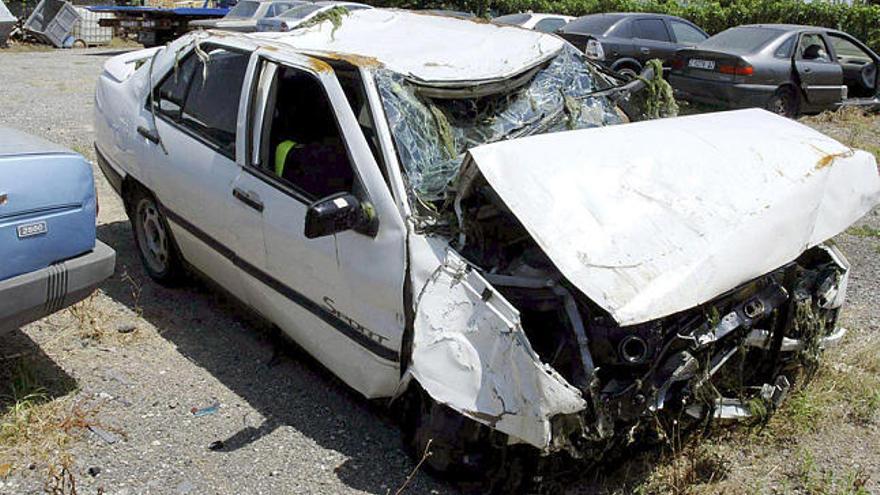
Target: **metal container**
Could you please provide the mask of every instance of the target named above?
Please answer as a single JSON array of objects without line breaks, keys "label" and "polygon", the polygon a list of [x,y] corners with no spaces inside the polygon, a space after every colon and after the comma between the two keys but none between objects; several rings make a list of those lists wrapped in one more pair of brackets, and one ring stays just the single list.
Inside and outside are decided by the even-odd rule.
[{"label": "metal container", "polygon": [[25,23],[24,29],[41,41],[59,48],[63,47],[75,24],[81,17],[70,3],[60,0],[41,0]]},{"label": "metal container", "polygon": [[112,39],[114,31],[112,27],[102,27],[98,24],[100,19],[111,19],[115,18],[115,14],[108,12],[93,12],[81,7],[73,7],[81,18],[75,24],[71,33],[74,39],[73,46],[84,47],[109,44]]}]

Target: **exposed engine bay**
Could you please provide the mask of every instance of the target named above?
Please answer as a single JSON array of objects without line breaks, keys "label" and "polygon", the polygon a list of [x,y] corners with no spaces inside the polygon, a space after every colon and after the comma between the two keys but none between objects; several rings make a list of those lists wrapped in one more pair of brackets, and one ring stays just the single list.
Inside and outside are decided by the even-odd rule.
[{"label": "exposed engine bay", "polygon": [[577,413],[552,418],[552,450],[564,450],[576,458],[600,458],[609,447],[633,439],[640,428],[654,428],[656,417],[676,418],[680,421],[732,420],[764,415],[778,406],[794,382],[804,373],[814,369],[821,348],[842,338],[844,331],[835,326],[846,288],[848,264],[836,247],[822,244],[803,253],[798,259],[692,309],[636,325],[622,326],[567,281],[485,181],[471,187],[469,196],[457,203],[460,233],[454,248],[520,312],[521,325],[535,353],[587,399],[588,407]]}]

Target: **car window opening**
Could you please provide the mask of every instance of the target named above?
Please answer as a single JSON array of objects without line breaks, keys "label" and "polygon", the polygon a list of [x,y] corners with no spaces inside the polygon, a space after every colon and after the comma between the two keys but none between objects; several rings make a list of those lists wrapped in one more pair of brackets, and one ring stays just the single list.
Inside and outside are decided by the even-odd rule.
[{"label": "car window opening", "polygon": [[381,149],[373,112],[367,100],[366,91],[360,71],[357,67],[344,62],[325,60],[333,68],[342,89],[357,121],[361,131],[376,162],[379,167],[385,181],[390,186],[386,163]]},{"label": "car window opening", "polygon": [[186,56],[182,62],[166,76],[158,86],[154,99],[154,108],[160,114],[185,127],[204,140],[217,147],[218,151],[231,159],[235,156],[236,125],[239,102],[250,54],[213,47],[202,47],[207,56],[205,61],[196,56],[195,50]]},{"label": "car window opening", "polygon": [[353,191],[355,181],[354,174],[340,130],[334,117],[334,110],[324,89],[318,80],[308,73],[292,68],[281,68],[273,85],[266,130],[261,149],[261,167],[313,200],[323,198],[337,193]]}]

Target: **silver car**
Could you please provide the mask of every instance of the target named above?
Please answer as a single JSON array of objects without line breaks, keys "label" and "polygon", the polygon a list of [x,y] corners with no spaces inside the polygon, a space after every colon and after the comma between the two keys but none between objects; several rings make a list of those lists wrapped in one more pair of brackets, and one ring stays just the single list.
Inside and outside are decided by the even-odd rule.
[{"label": "silver car", "polygon": [[274,17],[269,17],[261,19],[257,22],[257,31],[290,31],[315,18],[319,15],[337,7],[342,7],[349,11],[368,9],[373,8],[368,5],[352,2],[328,1],[319,1],[302,5]]},{"label": "silver car", "polygon": [[793,117],[801,113],[813,113],[846,105],[880,108],[880,89],[877,78],[880,57],[857,39],[841,31],[810,26],[768,25],[741,26],[724,31],[689,49],[680,50],[673,61],[670,82],[683,99],[733,108],[763,107],[780,114]]},{"label": "silver car", "polygon": [[237,3],[235,7],[231,9],[227,15],[219,19],[207,19],[192,21],[188,24],[192,27],[204,29],[220,29],[232,31],[249,32],[257,30],[257,22],[264,18],[277,16],[295,7],[305,5],[312,5],[311,3],[303,0],[266,1],[256,0],[242,0]]}]

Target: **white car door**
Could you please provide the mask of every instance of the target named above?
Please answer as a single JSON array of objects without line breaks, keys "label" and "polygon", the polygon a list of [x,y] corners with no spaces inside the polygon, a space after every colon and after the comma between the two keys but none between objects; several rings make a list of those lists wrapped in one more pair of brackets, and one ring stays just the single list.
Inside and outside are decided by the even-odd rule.
[{"label": "white car door", "polygon": [[[261,216],[264,252],[256,250],[252,239],[242,239],[241,262],[251,292],[251,305],[272,320],[341,379],[368,397],[390,396],[399,382],[399,353],[405,322],[403,310],[403,286],[405,266],[405,226],[347,98],[329,65],[300,56],[301,62],[291,63],[262,59],[255,68],[255,90],[248,128],[253,134],[242,175],[233,184],[237,199]],[[304,236],[306,214],[312,203],[337,193],[351,193],[372,206],[379,224],[374,233],[347,231],[311,239]]]},{"label": "white car door", "polygon": [[152,187],[171,225],[172,231],[185,259],[245,302],[247,294],[228,248],[234,242],[234,232],[230,224],[231,187],[241,170],[235,160],[236,134],[239,103],[246,71],[251,53],[206,44],[201,47],[209,57],[205,63],[193,51],[185,56],[176,69],[171,69],[154,87],[153,103],[156,116],[157,141],[145,164],[151,171]]}]

